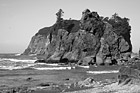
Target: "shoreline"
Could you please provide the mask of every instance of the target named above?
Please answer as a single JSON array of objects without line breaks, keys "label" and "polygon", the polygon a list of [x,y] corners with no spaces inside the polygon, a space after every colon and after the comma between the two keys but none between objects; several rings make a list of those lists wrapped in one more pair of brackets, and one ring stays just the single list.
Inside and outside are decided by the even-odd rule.
[{"label": "shoreline", "polygon": [[[18,91],[20,90],[24,91],[29,91],[34,88],[34,89],[38,87],[42,88],[41,90],[39,89],[36,90],[31,92],[32,93],[43,93],[38,91],[45,91],[44,93],[46,93],[48,92],[46,91],[50,91],[47,93],[61,93],[59,92],[65,90],[66,92],[71,91],[79,90],[83,89],[83,88],[76,87],[74,86],[75,84],[73,83],[83,81],[87,78],[92,77],[93,77],[95,81],[99,82],[100,80],[104,80],[108,78],[111,79],[113,78],[114,80],[117,75],[116,73],[110,74],[112,73],[104,74],[100,74],[96,75],[88,73],[85,72],[89,69],[81,68],[77,68],[79,69],[65,70],[57,71],[37,70],[20,70],[4,71],[0,71],[0,73],[2,73],[3,73],[3,75],[1,74],[0,76],[0,90],[6,89],[6,91],[13,91],[13,89],[13,88],[15,89],[14,91]],[[50,90],[54,89],[53,90],[55,89],[55,92],[52,91],[52,92]],[[87,89],[88,88],[84,88],[85,89]],[[43,88],[44,86],[44,90]],[[45,88],[46,87],[48,88]],[[71,88],[68,88],[69,87]]]}]

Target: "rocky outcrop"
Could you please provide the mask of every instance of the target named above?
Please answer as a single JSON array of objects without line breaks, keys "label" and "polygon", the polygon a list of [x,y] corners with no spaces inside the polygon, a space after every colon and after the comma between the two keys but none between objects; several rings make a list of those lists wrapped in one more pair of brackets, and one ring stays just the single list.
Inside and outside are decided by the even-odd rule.
[{"label": "rocky outcrop", "polygon": [[23,54],[28,55],[33,54],[37,54],[42,55],[49,54],[51,52],[53,53],[55,49],[56,44],[55,43],[57,35],[59,29],[64,29],[70,33],[72,33],[77,32],[80,28],[79,23],[81,23],[77,20],[61,20],[61,21],[56,23],[52,26],[50,27],[46,27],[39,30],[38,33],[35,34],[35,36],[33,36],[28,47],[24,52]]},{"label": "rocky outcrop", "polygon": [[85,80],[77,82],[77,86],[81,87],[79,88],[86,87],[98,87],[102,85],[98,82],[93,79],[95,78],[90,77],[88,78],[85,79]]},{"label": "rocky outcrop", "polygon": [[127,65],[126,63],[123,67],[121,67],[119,71],[118,80],[119,82],[118,83],[122,85],[127,85],[136,84],[140,84],[140,59],[136,59],[135,58],[131,59],[128,63],[127,61]]},{"label": "rocky outcrop", "polygon": [[132,47],[130,39],[130,33],[131,27],[129,26],[128,19],[126,18],[122,18],[117,15],[116,14],[111,17],[113,18],[104,18],[99,16],[97,12],[92,12],[91,13],[89,9],[87,9],[82,13],[82,17],[81,20],[64,20],[62,17],[61,19],[63,11],[62,10],[57,13],[57,19],[56,23],[52,26],[50,27],[46,27],[40,30],[39,31],[36,35],[32,37],[31,41],[28,47],[23,54],[30,55],[30,54],[41,55],[45,55],[47,61],[52,60],[56,60],[61,62],[64,61],[71,62],[75,61],[79,63],[79,64],[83,64],[83,63],[87,65],[96,63],[103,64],[107,62],[117,62],[116,60],[124,57],[127,60],[132,50]]}]

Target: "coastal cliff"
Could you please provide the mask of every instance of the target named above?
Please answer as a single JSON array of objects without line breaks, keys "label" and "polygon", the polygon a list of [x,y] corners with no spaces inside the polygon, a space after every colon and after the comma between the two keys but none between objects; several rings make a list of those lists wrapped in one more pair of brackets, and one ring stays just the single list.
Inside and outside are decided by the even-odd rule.
[{"label": "coastal cliff", "polygon": [[108,63],[111,64],[115,64],[120,59],[128,60],[130,56],[132,51],[132,47],[130,37],[131,26],[129,24],[129,19],[127,18],[122,18],[115,14],[110,18],[109,17],[105,17],[99,16],[100,15],[96,12],[92,12],[88,9],[82,12],[82,18],[79,20],[71,20],[73,19],[66,20],[62,18],[63,10],[62,12],[61,8],[57,14],[57,20],[55,24],[50,27],[46,27],[39,30],[32,38],[28,47],[24,52],[23,54],[26,55],[44,55],[45,57],[46,62],[50,60],[55,60],[61,62],[65,61],[66,62],[77,62],[77,63],[82,65],[99,64],[104,64]]}]

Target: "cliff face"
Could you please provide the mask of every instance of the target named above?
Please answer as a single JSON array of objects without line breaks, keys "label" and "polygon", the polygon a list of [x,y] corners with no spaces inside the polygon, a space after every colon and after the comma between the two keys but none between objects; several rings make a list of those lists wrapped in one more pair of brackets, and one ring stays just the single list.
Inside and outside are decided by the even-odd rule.
[{"label": "cliff face", "polygon": [[129,26],[128,19],[126,18],[122,18],[117,15],[113,15],[112,18],[103,18],[99,16],[97,12],[91,12],[87,9],[82,13],[82,17],[81,20],[63,20],[61,17],[53,26],[49,27],[46,27],[38,31],[36,35],[32,37],[31,41],[28,47],[23,54],[30,55],[30,54],[45,55],[47,61],[48,60],[57,60],[61,61],[65,60],[70,61],[76,61],[80,64],[93,64],[97,62],[102,63],[107,62],[107,61],[109,57],[110,61],[119,59],[123,57],[127,58],[131,52],[132,51],[132,47],[130,37],[130,33],[131,27]]},{"label": "cliff face", "polygon": [[[28,47],[24,52],[23,54],[29,55],[32,54],[37,54],[41,55],[48,54],[49,49],[48,51],[47,48],[49,44],[49,47],[51,43],[51,45],[52,49],[55,45],[54,43],[53,45],[55,37],[57,36],[59,28],[60,29],[64,29],[68,31],[69,33],[73,33],[78,31],[80,28],[79,23],[80,25],[80,22],[76,20],[61,20],[61,21],[56,23],[52,26],[50,27],[46,27],[39,30],[38,33],[35,34],[35,36],[33,36]],[[52,51],[54,49],[50,50]]]}]

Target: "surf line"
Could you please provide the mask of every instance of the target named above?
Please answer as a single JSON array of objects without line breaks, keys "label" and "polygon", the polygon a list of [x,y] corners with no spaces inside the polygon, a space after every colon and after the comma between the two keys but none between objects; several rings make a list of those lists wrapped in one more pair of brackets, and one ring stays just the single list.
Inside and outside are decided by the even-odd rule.
[{"label": "surf line", "polygon": [[112,73],[118,73],[120,71],[118,70],[111,70],[109,71],[87,71],[87,73],[94,74],[99,74]]}]

